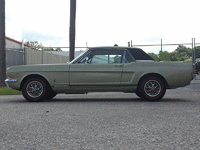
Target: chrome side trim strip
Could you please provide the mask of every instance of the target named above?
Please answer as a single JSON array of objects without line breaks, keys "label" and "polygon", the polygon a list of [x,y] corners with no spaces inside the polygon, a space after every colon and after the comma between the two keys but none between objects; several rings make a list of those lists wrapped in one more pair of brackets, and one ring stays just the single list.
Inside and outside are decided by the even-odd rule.
[{"label": "chrome side trim strip", "polygon": [[11,89],[12,89],[9,85],[9,83],[17,82],[19,80],[13,79],[6,79],[5,82],[8,88]]},{"label": "chrome side trim strip", "polygon": [[6,83],[13,82],[17,82],[17,80],[15,79],[6,79],[5,81]]}]

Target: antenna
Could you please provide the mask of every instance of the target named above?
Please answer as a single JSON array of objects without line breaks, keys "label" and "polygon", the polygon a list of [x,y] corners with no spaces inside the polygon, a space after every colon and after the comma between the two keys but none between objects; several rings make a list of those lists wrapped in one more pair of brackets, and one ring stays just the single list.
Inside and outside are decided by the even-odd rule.
[{"label": "antenna", "polygon": [[88,49],[88,43],[86,41],[86,46]]}]

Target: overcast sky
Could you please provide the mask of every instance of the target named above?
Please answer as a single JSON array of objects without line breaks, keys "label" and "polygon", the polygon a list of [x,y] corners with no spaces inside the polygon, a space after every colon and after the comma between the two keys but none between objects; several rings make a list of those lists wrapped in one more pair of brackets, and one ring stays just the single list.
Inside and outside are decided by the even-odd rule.
[{"label": "overcast sky", "polygon": [[[77,0],[76,25],[76,46],[81,47],[86,46],[86,41],[89,47],[96,46],[112,46],[117,43],[120,46],[127,46],[128,41],[132,40],[134,45],[149,44],[159,44],[161,39],[163,40],[163,44],[176,43],[190,43],[192,38],[196,38],[196,42],[200,43],[200,23],[199,19],[200,17],[199,0]],[[42,42],[43,46],[52,46],[69,47],[69,34],[70,0],[6,0],[6,36],[20,41],[25,40]],[[160,48],[158,47],[154,49],[146,47],[142,48],[147,52],[158,52]],[[173,51],[168,46],[163,50]]]}]

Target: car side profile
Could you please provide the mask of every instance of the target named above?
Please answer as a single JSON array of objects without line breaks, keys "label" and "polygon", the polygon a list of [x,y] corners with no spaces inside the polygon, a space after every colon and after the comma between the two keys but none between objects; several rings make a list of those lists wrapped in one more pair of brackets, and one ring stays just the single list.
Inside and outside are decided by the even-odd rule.
[{"label": "car side profile", "polygon": [[156,101],[161,99],[165,95],[166,89],[172,89],[189,85],[194,76],[192,64],[186,63],[156,62],[147,54],[143,50],[138,48],[122,47],[94,47],[87,50],[69,63],[64,64],[38,65],[14,66],[7,69],[7,75],[8,77],[5,81],[8,87],[22,91],[22,93],[26,100],[33,102],[37,102],[46,99],[50,99],[56,96],[56,94],[62,93],[69,94],[82,94],[90,92],[116,92],[135,93],[143,99],[150,101]]}]

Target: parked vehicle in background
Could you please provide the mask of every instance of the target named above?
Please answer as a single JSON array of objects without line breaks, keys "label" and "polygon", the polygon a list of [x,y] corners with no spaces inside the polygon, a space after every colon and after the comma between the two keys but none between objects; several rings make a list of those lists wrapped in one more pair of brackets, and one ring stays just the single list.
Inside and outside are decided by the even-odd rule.
[{"label": "parked vehicle in background", "polygon": [[200,62],[196,62],[195,66],[196,70],[196,74],[200,74]]},{"label": "parked vehicle in background", "polygon": [[41,65],[17,66],[11,67],[7,69],[7,73],[8,79],[4,80],[10,88],[16,89],[21,91],[26,100],[35,102],[53,98],[59,93],[74,94],[81,94],[91,92],[116,92],[135,93],[143,99],[150,101],[156,101],[161,99],[165,95],[166,89],[172,89],[188,85],[194,76],[193,68],[191,64],[185,63],[161,62],[156,62],[147,54],[142,49],[126,47],[94,47],[89,49],[67,64]]}]

